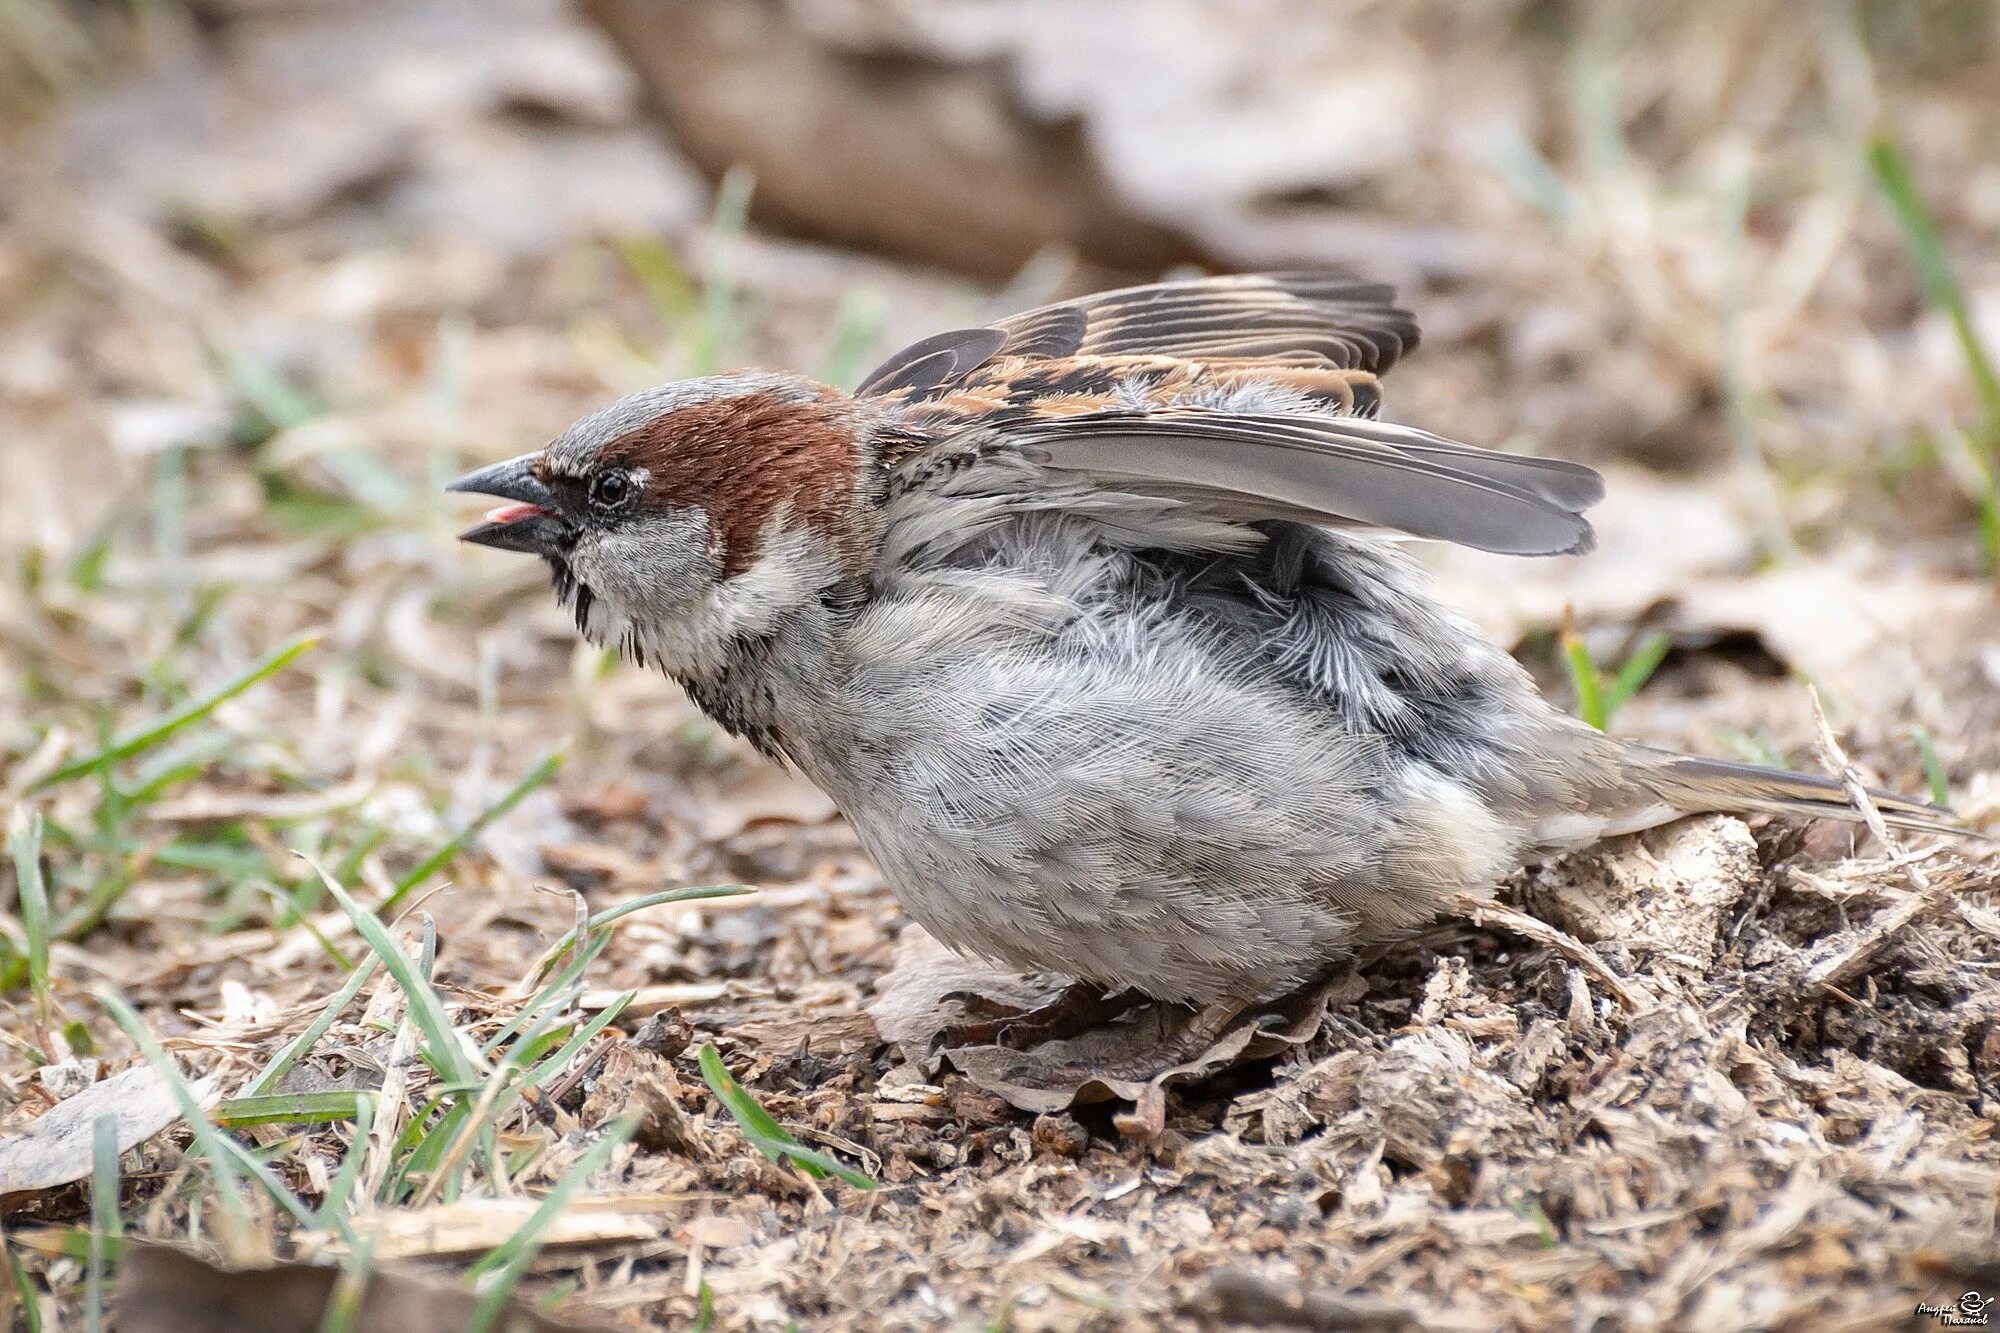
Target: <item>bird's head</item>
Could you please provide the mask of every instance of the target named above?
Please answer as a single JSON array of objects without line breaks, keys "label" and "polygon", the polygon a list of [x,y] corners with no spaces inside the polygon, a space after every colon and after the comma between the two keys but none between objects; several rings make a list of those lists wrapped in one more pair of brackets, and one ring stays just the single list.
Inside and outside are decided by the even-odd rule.
[{"label": "bird's head", "polygon": [[677,670],[693,667],[722,638],[749,633],[865,567],[871,541],[862,479],[869,470],[868,413],[846,394],[796,377],[741,372],[671,383],[628,396],[576,422],[546,448],[474,471],[448,488],[507,500],[460,537],[474,544],[539,555],[550,565],[557,591],[587,637]]}]

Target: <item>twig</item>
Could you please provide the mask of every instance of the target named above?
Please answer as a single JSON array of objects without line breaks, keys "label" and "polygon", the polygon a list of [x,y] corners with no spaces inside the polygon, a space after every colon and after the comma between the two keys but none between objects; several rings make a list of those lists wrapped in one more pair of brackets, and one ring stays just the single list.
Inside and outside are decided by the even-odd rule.
[{"label": "twig", "polygon": [[1477,925],[1496,927],[1527,939],[1548,949],[1571,961],[1588,973],[1613,995],[1627,1012],[1636,1013],[1653,1007],[1655,1001],[1614,972],[1604,960],[1580,941],[1540,919],[1492,900],[1459,894],[1451,905]]},{"label": "twig", "polygon": [[1916,862],[1893,837],[1859,773],[1841,747],[1829,723],[1816,687],[1807,686],[1821,760],[1836,773],[1853,808],[1887,853],[1890,863],[1898,867],[1913,892],[1897,893],[1894,901],[1846,936],[1852,943],[1810,967],[1805,977],[1811,984],[1836,989],[1863,973],[1911,922],[1933,911],[1944,898]]}]

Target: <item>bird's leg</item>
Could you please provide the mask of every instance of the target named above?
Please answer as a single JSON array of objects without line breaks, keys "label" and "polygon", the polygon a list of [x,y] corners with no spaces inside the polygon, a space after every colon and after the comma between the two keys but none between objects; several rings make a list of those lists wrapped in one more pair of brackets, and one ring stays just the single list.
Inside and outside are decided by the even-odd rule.
[{"label": "bird's leg", "polygon": [[1080,1034],[1121,1014],[1143,999],[1128,989],[1109,993],[1091,982],[1074,982],[1049,1001],[1029,1009],[1016,1009],[976,993],[955,992],[954,997],[980,1018],[947,1027],[941,1035],[945,1046],[996,1044],[1019,1049]]}]

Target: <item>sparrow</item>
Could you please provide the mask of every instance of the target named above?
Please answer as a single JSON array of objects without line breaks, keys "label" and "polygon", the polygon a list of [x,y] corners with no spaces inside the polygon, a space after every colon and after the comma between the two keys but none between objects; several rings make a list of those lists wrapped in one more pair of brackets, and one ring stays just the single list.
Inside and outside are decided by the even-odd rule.
[{"label": "sparrow", "polygon": [[[582,419],[541,450],[473,471],[450,488],[506,500],[462,540],[543,558],[582,635],[674,677],[715,722],[816,782],[843,812],[910,917],[951,948],[1020,969],[1178,1002],[1258,1001],[1315,980],[1353,950],[1432,920],[1458,894],[1490,894],[1519,865],[1699,812],[1771,812],[1854,819],[1840,784],[1818,777],[1669,752],[1608,736],[1550,706],[1514,659],[1432,595],[1422,568],[1394,539],[1426,539],[1526,557],[1588,552],[1601,476],[1574,462],[1494,452],[1379,419],[1381,377],[1419,338],[1389,286],[1318,273],[1269,273],[1166,282],[1101,293],[927,338],[893,355],[850,394],[794,375],[754,371],[689,378],[632,394]],[[1945,831],[1948,812],[1886,792],[1875,799],[1891,825]]]}]

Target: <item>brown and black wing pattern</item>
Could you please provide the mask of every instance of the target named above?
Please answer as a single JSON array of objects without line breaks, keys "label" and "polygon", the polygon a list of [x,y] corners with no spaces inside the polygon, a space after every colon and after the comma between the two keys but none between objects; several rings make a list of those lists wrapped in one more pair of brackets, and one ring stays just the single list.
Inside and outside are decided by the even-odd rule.
[{"label": "brown and black wing pattern", "polygon": [[1166,283],[1102,293],[1026,312],[985,328],[938,335],[894,356],[866,380],[860,392],[897,403],[907,457],[973,431],[1029,451],[1055,473],[1083,479],[1101,490],[1172,496],[1234,520],[1283,519],[1335,526],[1378,528],[1510,554],[1538,555],[1587,551],[1593,534],[1580,513],[1603,497],[1602,481],[1592,469],[1561,461],[1518,457],[1459,444],[1410,427],[1371,420],[1380,401],[1376,377],[1418,342],[1415,322],[1387,286],[1316,274],[1276,273]]},{"label": "brown and black wing pattern", "polygon": [[920,397],[949,391],[991,361],[1012,358],[1040,361],[1072,358],[1162,357],[1203,362],[1260,360],[1272,364],[1383,373],[1419,341],[1415,317],[1396,305],[1389,285],[1311,273],[1268,273],[1167,282],[1103,292],[1031,310],[984,327],[940,333],[895,353],[860,384],[859,395]]},{"label": "brown and black wing pattern", "polygon": [[1009,336],[999,354],[1041,358],[1075,356],[1163,356],[1202,361],[1261,359],[1278,364],[1319,365],[1382,374],[1419,341],[1418,327],[1411,313],[1395,305],[1393,287],[1324,274],[1266,273],[1163,283],[1105,292],[1029,311],[994,324]]}]

